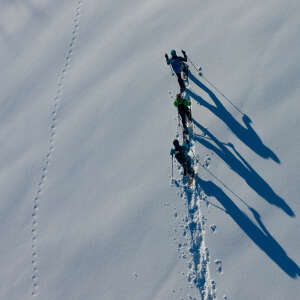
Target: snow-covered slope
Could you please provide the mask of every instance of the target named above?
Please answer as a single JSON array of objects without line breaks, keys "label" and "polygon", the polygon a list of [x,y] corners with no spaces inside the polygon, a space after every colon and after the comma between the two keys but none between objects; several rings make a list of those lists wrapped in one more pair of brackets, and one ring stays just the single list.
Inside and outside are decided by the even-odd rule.
[{"label": "snow-covered slope", "polygon": [[[1,299],[90,299],[247,299],[297,299],[300,291],[299,188],[300,144],[299,99],[300,51],[299,32],[299,0],[245,1],[150,1],[42,0],[6,1],[1,2],[0,23],[1,108],[0,115],[0,187],[1,191],[0,214]],[[180,169],[174,167],[174,174],[179,183],[170,185],[171,161],[169,153],[173,138],[181,132],[177,127],[177,113],[170,98],[178,91],[178,85],[164,61],[164,53],[174,48],[178,51],[185,49],[192,60],[203,67],[203,77],[190,77],[191,86],[188,92],[193,101],[194,137],[195,150],[200,162],[194,193],[180,185]]]}]

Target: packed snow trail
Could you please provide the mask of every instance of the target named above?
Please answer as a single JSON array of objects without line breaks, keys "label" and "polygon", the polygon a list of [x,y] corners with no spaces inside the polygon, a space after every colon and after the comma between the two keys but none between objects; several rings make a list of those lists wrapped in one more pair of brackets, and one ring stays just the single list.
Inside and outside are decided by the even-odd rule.
[{"label": "packed snow trail", "polygon": [[[183,234],[186,238],[188,236],[190,245],[188,251],[192,258],[189,264],[189,272],[187,276],[188,282],[194,285],[199,293],[201,300],[209,300],[216,299],[216,286],[215,281],[211,279],[209,268],[210,261],[209,250],[206,246],[205,239],[205,218],[201,215],[200,205],[201,199],[203,201],[201,192],[195,181],[197,178],[197,169],[198,159],[196,158],[193,138],[193,134],[189,133],[189,140],[191,144],[190,151],[190,155],[193,155],[193,166],[195,173],[194,183],[190,186],[188,186],[184,179],[173,179],[173,169],[172,170],[172,183],[180,190],[179,194],[185,201],[187,213],[186,217],[184,218],[185,226],[184,224],[185,230]],[[178,118],[176,138],[179,138],[182,127]],[[170,93],[172,99],[172,93]],[[171,167],[173,168],[173,162]]]},{"label": "packed snow trail", "polygon": [[[265,226],[259,226],[262,228],[253,228],[250,220],[246,222],[248,226],[244,226],[237,220],[236,215],[238,214],[242,220],[245,215],[236,210],[232,211],[232,207],[227,202],[223,203],[226,199],[231,199],[222,192],[221,198],[217,196],[221,193],[214,194],[214,191],[223,191],[212,182],[204,181],[196,173],[194,187],[188,187],[183,180],[174,180],[175,185],[181,189],[180,196],[186,200],[188,214],[186,218],[186,229],[189,233],[190,245],[189,251],[192,256],[192,262],[189,264],[190,268],[190,272],[188,276],[188,281],[194,283],[200,294],[201,300],[216,299],[216,283],[210,278],[209,267],[210,262],[209,251],[205,244],[205,219],[202,215],[200,209],[200,201],[203,200],[209,205],[210,203],[207,199],[208,196],[214,196],[225,208],[220,207],[212,203],[217,208],[222,210],[236,221],[250,238],[272,259],[282,268],[282,263],[276,259],[272,253],[274,251],[268,247],[262,247],[261,243],[252,234],[253,229],[259,237],[261,230],[267,234],[266,242],[270,236],[269,232],[264,230]],[[193,117],[193,123],[202,131],[203,135],[190,135],[190,141],[192,144],[191,151],[194,157],[194,164],[199,162],[199,158],[196,156],[194,143],[197,142],[205,146],[209,149],[210,142],[206,139],[216,142],[216,139],[205,127],[201,126]],[[206,91],[215,103],[217,108],[207,104],[207,108],[211,108],[216,112],[221,106],[221,115],[217,114],[222,120],[226,111],[223,105],[213,92],[204,85],[194,76],[190,73],[192,81]],[[259,216],[254,209],[249,206],[242,198],[224,184],[222,185],[242,202],[253,214],[258,223],[261,224]],[[187,95],[203,105],[204,101],[188,86],[187,90]],[[285,271],[298,273],[296,266],[287,256],[288,269],[292,269],[295,271],[285,270]],[[212,172],[208,170],[209,161],[201,165],[212,177],[222,183]],[[219,273],[223,273],[222,265],[222,261],[217,259],[215,262]],[[178,119],[176,139],[180,136],[179,132],[181,125]],[[229,100],[228,101],[240,114],[244,114]],[[293,213],[281,203],[280,204],[291,216]],[[216,144],[223,149],[226,144],[217,142]],[[275,248],[280,249],[280,245],[276,245]],[[235,149],[233,145],[229,143],[228,145]],[[276,162],[280,161],[275,158]]]},{"label": "packed snow trail", "polygon": [[205,240],[205,229],[206,223],[205,219],[202,215],[200,207],[200,203],[204,200],[205,195],[202,194],[197,183],[197,174],[195,178],[197,184],[192,187],[189,187],[180,180],[174,180],[173,182],[175,186],[179,188],[181,197],[185,200],[187,214],[184,220],[184,230],[183,234],[185,238],[188,237],[190,246],[188,248],[188,252],[191,256],[191,260],[189,264],[189,271],[187,275],[187,281],[195,286],[202,300],[209,300],[216,299],[216,286],[215,281],[211,279],[209,268],[210,262],[209,250],[206,245]]},{"label": "packed snow trail", "polygon": [[50,129],[49,137],[48,142],[49,142],[49,146],[42,169],[41,175],[36,192],[33,199],[32,222],[31,232],[32,238],[32,296],[34,297],[39,295],[38,290],[39,286],[40,278],[38,255],[38,213],[43,187],[46,181],[48,170],[53,154],[55,142],[57,120],[57,116],[59,108],[63,93],[65,78],[67,71],[71,65],[71,60],[73,55],[73,51],[76,41],[78,37],[79,25],[79,18],[80,18],[83,1],[79,0],[77,3],[76,12],[73,22],[74,23],[73,28],[71,41],[68,48],[67,54],[65,58],[65,63],[63,68],[59,76],[57,87],[56,94],[54,98],[54,106],[51,114]]},{"label": "packed snow trail", "polygon": [[188,225],[190,236],[190,247],[189,251],[192,256],[193,267],[192,267],[188,276],[188,280],[193,282],[199,291],[200,293],[201,299],[206,300],[216,299],[216,287],[215,283],[211,278],[209,268],[210,261],[209,250],[206,246],[205,239],[205,228],[204,230],[205,220],[201,214],[200,203],[201,199],[196,191],[195,185],[192,190],[186,187],[185,188],[185,194],[187,203],[188,215]]}]

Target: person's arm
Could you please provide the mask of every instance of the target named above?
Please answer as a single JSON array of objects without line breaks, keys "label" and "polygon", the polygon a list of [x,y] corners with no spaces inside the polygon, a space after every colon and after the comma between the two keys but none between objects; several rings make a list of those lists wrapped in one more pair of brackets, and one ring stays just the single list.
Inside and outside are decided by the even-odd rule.
[{"label": "person's arm", "polygon": [[166,62],[169,66],[170,63],[170,60],[167,54],[165,54]]},{"label": "person's arm", "polygon": [[188,155],[188,153],[190,149],[190,143],[188,139],[186,140],[184,140],[182,145],[184,149],[186,155]]},{"label": "person's arm", "polygon": [[183,62],[187,62],[187,57],[183,57],[179,56],[177,57],[178,61]]},{"label": "person's arm", "polygon": [[185,51],[183,49],[182,52],[184,56],[184,61],[187,62],[187,56]]}]

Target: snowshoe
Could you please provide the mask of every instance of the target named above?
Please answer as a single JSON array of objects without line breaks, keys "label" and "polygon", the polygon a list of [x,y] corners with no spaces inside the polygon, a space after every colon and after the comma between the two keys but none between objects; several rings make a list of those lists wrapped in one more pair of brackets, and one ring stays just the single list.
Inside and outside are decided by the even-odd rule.
[{"label": "snowshoe", "polygon": [[192,186],[192,185],[194,181],[194,176],[189,175],[188,178],[188,185],[191,186]]}]

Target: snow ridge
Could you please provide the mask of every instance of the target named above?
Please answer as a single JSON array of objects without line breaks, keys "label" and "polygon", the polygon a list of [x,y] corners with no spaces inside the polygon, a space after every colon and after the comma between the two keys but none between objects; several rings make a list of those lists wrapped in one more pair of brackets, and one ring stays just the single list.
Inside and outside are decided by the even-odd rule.
[{"label": "snow ridge", "polygon": [[56,93],[54,99],[54,106],[51,115],[49,138],[48,140],[49,144],[48,150],[45,159],[44,164],[41,170],[41,175],[36,192],[33,199],[32,218],[31,234],[32,240],[32,296],[34,297],[38,296],[38,291],[40,279],[38,264],[38,213],[43,187],[46,181],[48,170],[52,156],[53,156],[57,124],[57,116],[60,104],[62,98],[65,78],[67,70],[69,69],[71,64],[71,60],[75,43],[78,37],[79,25],[79,18],[80,18],[83,1],[79,0],[76,6],[76,12],[75,16],[73,20],[73,28],[71,41],[68,48],[67,54],[65,58],[65,63],[63,68],[59,76]]}]

